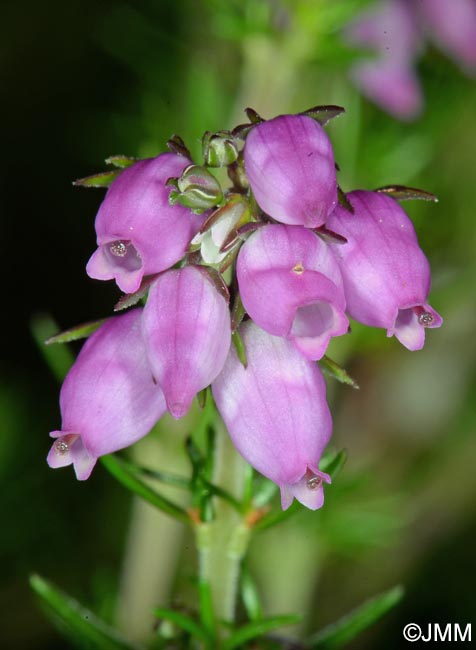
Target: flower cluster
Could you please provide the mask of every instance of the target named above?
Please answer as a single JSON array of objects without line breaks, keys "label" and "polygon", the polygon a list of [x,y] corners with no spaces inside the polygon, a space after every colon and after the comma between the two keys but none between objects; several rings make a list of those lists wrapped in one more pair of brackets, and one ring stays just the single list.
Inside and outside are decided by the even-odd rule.
[{"label": "flower cluster", "polygon": [[423,104],[422,90],[415,69],[415,63],[424,47],[425,39],[429,40],[450,57],[465,71],[471,74],[476,70],[476,0],[417,0],[381,0],[349,26],[345,33],[347,40],[352,44],[369,48],[378,56],[358,62],[351,67],[351,75],[355,83],[368,97],[390,113],[401,119],[412,119],[421,112]]},{"label": "flower cluster", "polygon": [[[393,190],[343,192],[338,186],[332,145],[321,124],[343,110],[336,107],[318,107],[302,114],[281,116],[265,121],[249,109],[250,124],[238,127],[232,132],[206,133],[203,142],[204,165],[194,165],[180,138],[169,141],[173,151],[148,160],[127,160],[109,188],[96,218],[97,248],[86,267],[89,276],[103,280],[114,279],[127,296],[126,305],[146,304],[107,319],[87,340],[61,389],[62,430],[50,433],[55,440],[47,460],[52,468],[72,464],[79,480],[88,479],[98,457],[130,445],[148,433],[166,410],[176,419],[185,416],[198,392],[210,386],[216,406],[238,451],[254,468],[280,486],[283,509],[295,499],[314,510],[323,504],[323,484],[331,480],[319,467],[320,458],[331,436],[332,422],[326,399],[326,387],[319,365],[331,338],[348,333],[350,317],[365,324],[385,329],[411,351],[423,347],[426,327],[439,327],[442,318],[427,304],[431,273],[410,220],[391,194]],[[226,166],[232,186],[224,190],[208,168]]]}]

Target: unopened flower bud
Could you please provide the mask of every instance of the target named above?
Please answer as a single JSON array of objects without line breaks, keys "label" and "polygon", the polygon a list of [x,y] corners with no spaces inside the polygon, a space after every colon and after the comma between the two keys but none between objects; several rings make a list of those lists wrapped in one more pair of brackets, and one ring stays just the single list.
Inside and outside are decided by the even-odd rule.
[{"label": "unopened flower bud", "polygon": [[223,194],[219,183],[215,177],[206,169],[197,165],[189,165],[185,169],[180,177],[170,179],[168,183],[176,187],[170,193],[169,201],[172,205],[179,204],[191,209],[196,212],[202,212],[215,206],[221,202],[223,198]]},{"label": "unopened flower bud", "polygon": [[211,167],[221,167],[230,165],[238,159],[238,150],[234,139],[230,132],[226,131],[221,131],[214,134],[206,132],[203,143],[203,154],[205,163]]},{"label": "unopened flower bud", "polygon": [[219,252],[222,246],[232,233],[236,232],[237,227],[245,224],[250,219],[249,210],[249,205],[246,199],[241,195],[235,194],[227,197],[227,202],[221,207],[207,218],[200,231],[192,241],[192,244],[200,244],[202,259],[208,264],[216,264],[222,261],[228,252]]}]

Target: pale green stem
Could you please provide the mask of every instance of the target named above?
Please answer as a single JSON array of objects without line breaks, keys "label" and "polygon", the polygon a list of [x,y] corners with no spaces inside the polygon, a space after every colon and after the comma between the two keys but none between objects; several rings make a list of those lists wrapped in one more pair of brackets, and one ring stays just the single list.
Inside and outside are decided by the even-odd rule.
[{"label": "pale green stem", "polygon": [[[221,498],[215,498],[215,519],[211,522],[197,525],[197,546],[199,557],[199,569],[200,579],[205,581],[210,585],[215,616],[219,620],[230,622],[234,620],[241,561],[247,548],[250,534],[249,528],[245,524],[243,516],[230,504]],[[243,492],[246,463],[236,451],[222,423],[219,424],[217,434],[213,482],[241,501]]]},{"label": "pale green stem", "polygon": [[[181,551],[184,528],[182,523],[159,511],[149,504],[135,497],[132,505],[131,520],[124,555],[116,613],[116,622],[119,629],[132,641],[145,641],[153,634],[155,618],[152,613],[154,607],[168,605]],[[183,452],[183,430],[189,427],[194,417],[193,413],[183,421],[177,422],[166,416],[158,425],[158,435],[149,435],[133,447],[133,460],[152,469],[159,469],[186,475],[189,469],[189,464]],[[159,490],[161,494],[184,506],[188,504],[188,493],[148,479],[151,485]]]}]

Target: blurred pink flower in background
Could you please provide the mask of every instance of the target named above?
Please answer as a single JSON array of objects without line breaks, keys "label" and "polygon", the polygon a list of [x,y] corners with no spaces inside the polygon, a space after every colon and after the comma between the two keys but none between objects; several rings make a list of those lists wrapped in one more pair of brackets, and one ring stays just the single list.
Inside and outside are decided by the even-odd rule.
[{"label": "blurred pink flower in background", "polygon": [[476,65],[476,0],[383,0],[365,12],[345,29],[345,38],[350,44],[369,49],[376,54],[370,58],[360,60],[350,68],[350,77],[367,97],[389,113],[402,120],[413,120],[421,114],[424,104],[421,86],[415,71],[415,66],[428,39],[451,58],[468,74],[474,73]]}]

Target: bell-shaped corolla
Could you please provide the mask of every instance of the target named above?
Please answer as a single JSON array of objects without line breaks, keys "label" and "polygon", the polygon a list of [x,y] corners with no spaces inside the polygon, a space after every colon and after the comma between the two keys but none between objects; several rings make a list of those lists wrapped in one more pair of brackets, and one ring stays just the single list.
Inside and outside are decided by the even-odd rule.
[{"label": "bell-shaped corolla", "polygon": [[346,195],[354,210],[354,214],[339,205],[329,221],[329,227],[346,238],[348,243],[333,247],[340,264],[349,315],[356,320],[370,326],[385,328],[388,336],[394,335],[408,350],[417,350],[423,347],[425,339],[425,328],[439,327],[442,323],[442,318],[427,302],[430,285],[430,269],[428,261],[419,245],[413,225],[408,216],[395,200],[381,193],[357,190]]},{"label": "bell-shaped corolla", "polygon": [[180,269],[168,271],[160,276],[151,287],[147,303],[144,309],[143,332],[153,373],[164,394],[169,412],[177,419],[186,414],[196,393],[208,386],[221,371],[229,350],[231,339],[231,326],[227,300],[218,289],[207,270],[195,266],[187,266]]},{"label": "bell-shaped corolla", "polygon": [[60,402],[62,417],[62,431],[53,431],[50,435],[56,439],[48,455],[48,464],[54,468],[73,464],[78,480],[88,479],[98,457],[129,446],[147,434],[166,411],[164,396],[154,380],[148,361],[141,331],[142,309],[135,309],[122,315],[110,318],[88,339],[66,377],[60,393]]},{"label": "bell-shaped corolla", "polygon": [[319,460],[330,438],[332,427],[331,415],[326,400],[326,387],[321,371],[316,364],[304,358],[288,340],[270,335],[250,320],[239,326],[246,353],[247,367],[242,364],[233,345],[223,370],[212,385],[214,399],[234,444],[239,453],[258,471],[280,487],[282,508],[287,509],[295,498],[312,510],[320,508],[324,500],[323,482],[330,483],[330,477],[318,469]]},{"label": "bell-shaped corolla", "polygon": [[256,125],[247,135],[244,152],[245,171],[256,201],[262,210],[277,221],[292,225],[302,225],[308,227],[317,227],[323,225],[337,202],[337,187],[334,157],[331,142],[321,125],[312,118],[301,115],[283,115]]},{"label": "bell-shaped corolla", "polygon": [[250,317],[262,328],[271,334],[291,339],[295,345],[307,358],[317,360],[324,355],[331,337],[346,334],[349,324],[345,312],[345,301],[342,281],[339,265],[331,248],[312,231],[303,227],[272,224],[264,226],[251,235],[240,251],[237,263],[237,275],[241,300]]},{"label": "bell-shaped corolla", "polygon": [[476,67],[476,2],[472,0],[455,0],[448,2],[448,0],[420,0],[416,5],[429,37],[445,52],[469,72],[474,72]]},{"label": "bell-shaped corolla", "polygon": [[190,164],[189,159],[174,153],[164,153],[155,158],[140,160],[120,173],[108,190],[98,212],[95,223],[98,247],[88,262],[86,270],[90,277],[102,280],[115,279],[120,289],[126,293],[134,293],[139,287],[143,277],[163,271],[175,264],[185,253],[191,240],[199,229],[204,217],[195,214],[186,206],[169,204],[170,187],[165,184],[169,178],[180,176],[182,170]]}]

